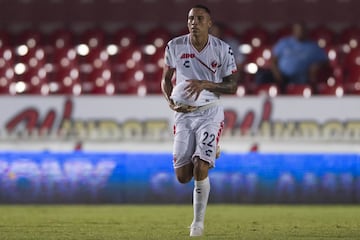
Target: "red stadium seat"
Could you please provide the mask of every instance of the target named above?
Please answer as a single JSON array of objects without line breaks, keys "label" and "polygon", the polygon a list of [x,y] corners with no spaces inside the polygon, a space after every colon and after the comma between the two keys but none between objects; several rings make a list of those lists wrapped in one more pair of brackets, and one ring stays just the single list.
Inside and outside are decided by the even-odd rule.
[{"label": "red stadium seat", "polygon": [[14,61],[17,63],[22,63],[26,65],[27,67],[32,68],[36,68],[43,67],[46,63],[47,62],[45,49],[41,46],[37,46],[30,48],[28,48],[23,45],[24,46],[18,46],[15,51],[15,57]]},{"label": "red stadium seat", "polygon": [[49,83],[49,89],[51,94],[59,94],[76,95],[80,95],[82,92],[82,87],[78,68],[61,68],[59,69],[58,69]]},{"label": "red stadium seat", "polygon": [[81,89],[79,73],[79,68],[77,55],[76,51],[73,47],[68,46],[60,48],[55,48],[51,59],[48,60],[52,67],[48,71],[48,77],[49,81],[50,93],[55,94],[71,94],[78,95],[81,93]]},{"label": "red stadium seat", "polygon": [[[32,46],[33,43],[29,43],[29,47],[25,47],[25,45],[20,46],[15,50],[16,54],[14,60],[14,68],[16,79],[17,93],[32,94],[39,94],[46,95],[49,93],[49,89],[47,85],[47,81],[48,79],[46,65],[45,49],[41,45]],[[17,87],[23,85],[25,87]],[[34,40],[28,40],[31,42]]]},{"label": "red stadium seat", "polygon": [[19,86],[21,84],[25,86],[21,88],[17,88],[17,93],[20,94],[33,94],[48,95],[50,91],[47,81],[47,73],[45,69],[46,68],[41,67],[37,68],[27,68],[25,72],[22,74],[16,76],[17,85]]},{"label": "red stadium seat", "polygon": [[328,44],[324,49],[327,53],[330,64],[332,67],[336,67],[342,64],[343,59],[344,55],[341,48],[342,47],[337,44]]},{"label": "red stadium seat", "polygon": [[110,43],[115,45],[119,47],[120,49],[137,46],[140,42],[140,40],[139,33],[133,28],[129,27],[125,27],[118,30],[113,34],[112,33],[112,38],[110,39]]},{"label": "red stadium seat", "polygon": [[11,40],[12,36],[11,35],[8,31],[4,30],[0,30],[0,48],[6,47],[11,45]]},{"label": "red stadium seat", "polygon": [[146,44],[150,44],[156,47],[156,48],[160,48],[163,49],[167,43],[172,37],[171,33],[165,28],[163,27],[156,27],[147,32],[144,37],[144,43]]},{"label": "red stadium seat", "polygon": [[246,43],[252,46],[253,47],[258,47],[269,44],[271,39],[270,37],[270,33],[264,28],[260,26],[254,26],[245,30],[241,35],[241,43]]},{"label": "red stadium seat", "polygon": [[332,85],[332,86],[325,83],[321,83],[323,84],[318,84],[317,89],[317,93],[321,95],[331,95],[339,97],[342,97],[344,94],[344,87],[340,84]]},{"label": "red stadium seat", "polygon": [[344,83],[345,93],[354,94],[359,94],[360,92],[360,46],[352,49],[349,54],[345,57],[344,62]]},{"label": "red stadium seat", "polygon": [[162,69],[158,69],[157,71],[149,73],[150,72],[146,73],[145,71],[144,79],[147,91],[147,94],[158,94],[162,93],[161,88],[161,83],[163,72],[163,70]]},{"label": "red stadium seat", "polygon": [[[360,29],[359,27],[354,25],[355,26],[350,26],[342,30],[339,34],[339,43],[344,47],[349,49],[354,48],[356,48],[360,46]],[[345,51],[348,51],[346,48]]]},{"label": "red stadium seat", "polygon": [[255,94],[260,95],[267,95],[271,97],[274,97],[280,94],[280,90],[278,86],[276,84],[270,83],[263,83],[265,84],[260,84],[255,87],[254,92]]},{"label": "red stadium seat", "polygon": [[14,80],[14,72],[12,68],[0,68],[0,94],[11,94],[11,85],[13,84]]},{"label": "red stadium seat", "polygon": [[[87,78],[87,82],[85,82],[89,85],[86,87],[86,92],[84,93],[93,94],[100,94],[111,95],[115,94],[115,85],[111,77],[111,72],[109,68],[97,68],[92,71],[88,76]],[[83,85],[84,87],[84,83],[83,81]]]},{"label": "red stadium seat", "polygon": [[48,43],[54,48],[74,47],[74,43],[75,37],[73,32],[67,29],[58,29],[53,32],[49,34],[48,41]]},{"label": "red stadium seat", "polygon": [[14,74],[14,55],[12,49],[12,48],[4,46],[0,48],[0,94],[11,94],[11,86],[14,80],[15,75]]},{"label": "red stadium seat", "polygon": [[14,62],[14,67],[16,87],[16,94],[39,94],[46,95],[49,93],[49,89],[47,83],[48,78],[47,73],[45,66],[47,62],[46,55],[46,51],[43,40],[44,40],[44,35],[40,32],[36,30],[28,29],[23,31],[16,35],[14,53],[15,53]]},{"label": "red stadium seat", "polygon": [[328,45],[328,46],[324,48],[327,53],[331,69],[331,77],[333,77],[335,83],[342,83],[344,80],[344,76],[343,61],[344,55],[342,51],[340,46],[336,44],[332,44],[334,45]]},{"label": "red stadium seat", "polygon": [[340,79],[336,79],[334,73],[334,67],[329,64],[327,64],[320,66],[317,71],[316,80],[317,81],[313,84],[325,83],[327,83],[330,81],[332,82],[328,85],[334,85],[335,83],[339,83],[341,82]]},{"label": "red stadium seat", "polygon": [[144,59],[142,48],[138,46],[133,46],[135,47],[130,47],[121,49],[120,52],[113,56],[111,56],[110,62],[113,75],[113,78],[117,79],[128,70],[131,69],[143,69],[144,67]]},{"label": "red stadium seat", "polygon": [[16,39],[15,44],[20,45],[26,45],[29,49],[34,48],[40,45],[43,45],[44,43],[44,33],[43,35],[40,31],[33,29],[28,29],[21,32],[17,35],[15,37]]},{"label": "red stadium seat", "polygon": [[317,42],[320,47],[325,48],[331,45],[335,44],[335,33],[331,30],[325,26],[322,25],[315,28],[311,29],[309,33],[309,37],[313,40]]},{"label": "red stadium seat", "polygon": [[14,62],[14,53],[12,48],[8,46],[5,46],[0,48],[0,68],[9,66],[13,66]]},{"label": "red stadium seat", "polygon": [[144,51],[144,65],[143,69],[144,73],[144,78],[146,85],[148,94],[157,94],[161,93],[161,91],[160,84],[163,72],[164,62],[164,48],[158,48],[154,53],[150,54],[146,54],[146,51]]},{"label": "red stadium seat", "polygon": [[344,84],[344,88],[345,94],[354,94],[358,95],[360,94],[360,72],[358,72],[356,73],[358,80],[359,78],[359,81],[355,82],[345,82]]},{"label": "red stadium seat", "polygon": [[80,34],[79,39],[79,44],[86,44],[90,49],[95,48],[102,48],[105,44],[105,38],[106,40],[105,32],[101,29],[93,28],[95,29],[89,29],[84,32]]},{"label": "red stadium seat", "polygon": [[104,40],[105,36],[103,31],[98,29],[91,29],[82,33],[80,37],[79,43],[77,46],[77,59],[80,77],[82,85],[82,94],[91,93],[96,85],[95,82],[97,79],[94,75],[101,71],[105,71],[106,69],[110,69],[109,55],[104,44]]},{"label": "red stadium seat", "polygon": [[122,75],[118,80],[117,78],[116,87],[117,93],[126,94],[133,94],[140,95],[142,96],[147,94],[146,83],[144,78],[145,76],[143,70],[140,68],[131,68],[133,69],[129,69],[125,72]]},{"label": "red stadium seat", "polygon": [[81,56],[78,55],[77,57],[80,64],[84,63],[85,64],[89,64],[96,68],[102,67],[104,65],[109,64],[109,55],[106,49],[104,48],[99,48],[101,47],[97,48],[94,48],[89,50],[88,54]]},{"label": "red stadium seat", "polygon": [[256,64],[258,68],[269,68],[270,66],[270,62],[271,58],[272,50],[270,45],[263,45],[257,48],[253,48],[250,53],[246,55],[245,64],[245,65],[250,64]]},{"label": "red stadium seat", "polygon": [[313,91],[310,85],[306,84],[288,84],[285,90],[285,94],[288,95],[300,95],[305,97],[309,97],[312,95]]},{"label": "red stadium seat", "polygon": [[164,49],[158,49],[154,52],[148,52],[145,50],[143,54],[144,61],[143,59],[144,67],[144,71],[148,73],[149,72],[150,73],[155,72],[159,70],[162,70],[164,66],[164,56],[165,52]]},{"label": "red stadium seat", "polygon": [[[139,64],[137,63],[142,63],[143,59],[143,53],[142,49],[138,46],[134,46],[136,47],[125,48],[127,49],[122,49],[118,54],[114,56],[114,62],[124,64],[130,64],[126,67],[131,68],[132,66],[136,66]],[[130,61],[131,63],[128,62]]]},{"label": "red stadium seat", "polygon": [[90,93],[94,92],[97,86],[102,86],[102,81],[107,82],[111,77],[111,66],[108,53],[105,49],[97,48],[92,48],[88,54],[84,56],[78,56],[79,60],[79,64],[78,62],[80,76],[82,83],[82,93]]},{"label": "red stadium seat", "polygon": [[250,53],[246,55],[246,58],[244,63],[244,67],[242,75],[243,75],[243,79],[242,80],[244,85],[246,86],[248,93],[255,93],[256,91],[256,85],[254,82],[255,75],[259,70],[264,69],[268,69],[270,66],[271,54],[271,50],[270,45],[264,45],[257,48],[252,48],[251,52]]},{"label": "red stadium seat", "polygon": [[49,63],[53,64],[54,66],[54,68],[73,68],[75,65],[77,68],[78,60],[78,56],[76,52],[75,48],[71,47],[64,47],[62,48],[56,48],[53,53],[51,59],[49,59]]},{"label": "red stadium seat", "polygon": [[14,83],[14,72],[12,68],[13,67],[7,67],[3,68],[0,68],[0,94],[15,94],[14,90],[12,87]]}]

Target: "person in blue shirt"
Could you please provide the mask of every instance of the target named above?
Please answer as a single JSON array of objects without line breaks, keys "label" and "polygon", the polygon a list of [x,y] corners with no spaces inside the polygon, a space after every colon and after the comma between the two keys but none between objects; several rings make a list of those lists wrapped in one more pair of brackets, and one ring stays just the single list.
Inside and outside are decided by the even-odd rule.
[{"label": "person in blue shirt", "polygon": [[277,43],[273,46],[271,64],[271,73],[267,74],[260,74],[255,79],[258,84],[269,82],[273,82],[277,83],[283,92],[288,84],[307,84],[314,88],[316,84],[319,71],[327,66],[328,62],[328,57],[326,51],[318,45],[315,41],[308,39],[307,34],[307,29],[304,23],[293,23],[292,30],[292,35],[279,39]]}]

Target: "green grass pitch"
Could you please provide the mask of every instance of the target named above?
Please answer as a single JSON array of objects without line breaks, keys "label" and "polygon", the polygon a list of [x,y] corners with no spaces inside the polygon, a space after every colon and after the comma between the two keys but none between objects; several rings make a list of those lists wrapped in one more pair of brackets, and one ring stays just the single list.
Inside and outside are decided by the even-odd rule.
[{"label": "green grass pitch", "polygon": [[[98,240],[127,239],[131,240],[144,239],[163,239],[167,240],[176,239],[188,239],[189,231],[188,227],[192,219],[192,205],[0,205],[0,240],[19,240],[23,239],[46,240],[58,239],[65,240],[69,239],[76,240],[94,239]],[[300,240],[307,239],[311,240],[320,239],[360,239],[360,206],[353,205],[227,205],[209,204],[206,215],[205,230],[205,236],[199,239],[250,239],[263,240],[267,239],[284,240],[293,239]]]}]

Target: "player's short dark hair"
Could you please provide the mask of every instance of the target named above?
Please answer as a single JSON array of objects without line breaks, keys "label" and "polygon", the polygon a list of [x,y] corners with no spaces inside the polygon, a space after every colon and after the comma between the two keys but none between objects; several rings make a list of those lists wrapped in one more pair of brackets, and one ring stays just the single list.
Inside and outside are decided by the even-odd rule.
[{"label": "player's short dark hair", "polygon": [[192,7],[193,8],[197,8],[202,9],[210,15],[211,15],[210,9],[204,5],[201,4],[197,4]]}]

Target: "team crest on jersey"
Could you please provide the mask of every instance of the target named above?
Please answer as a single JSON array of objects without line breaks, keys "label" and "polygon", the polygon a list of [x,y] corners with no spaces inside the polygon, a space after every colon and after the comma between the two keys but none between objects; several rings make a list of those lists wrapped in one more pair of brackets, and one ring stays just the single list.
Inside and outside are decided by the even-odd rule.
[{"label": "team crest on jersey", "polygon": [[214,59],[211,63],[211,66],[214,70],[217,66],[218,68],[218,64]]}]

